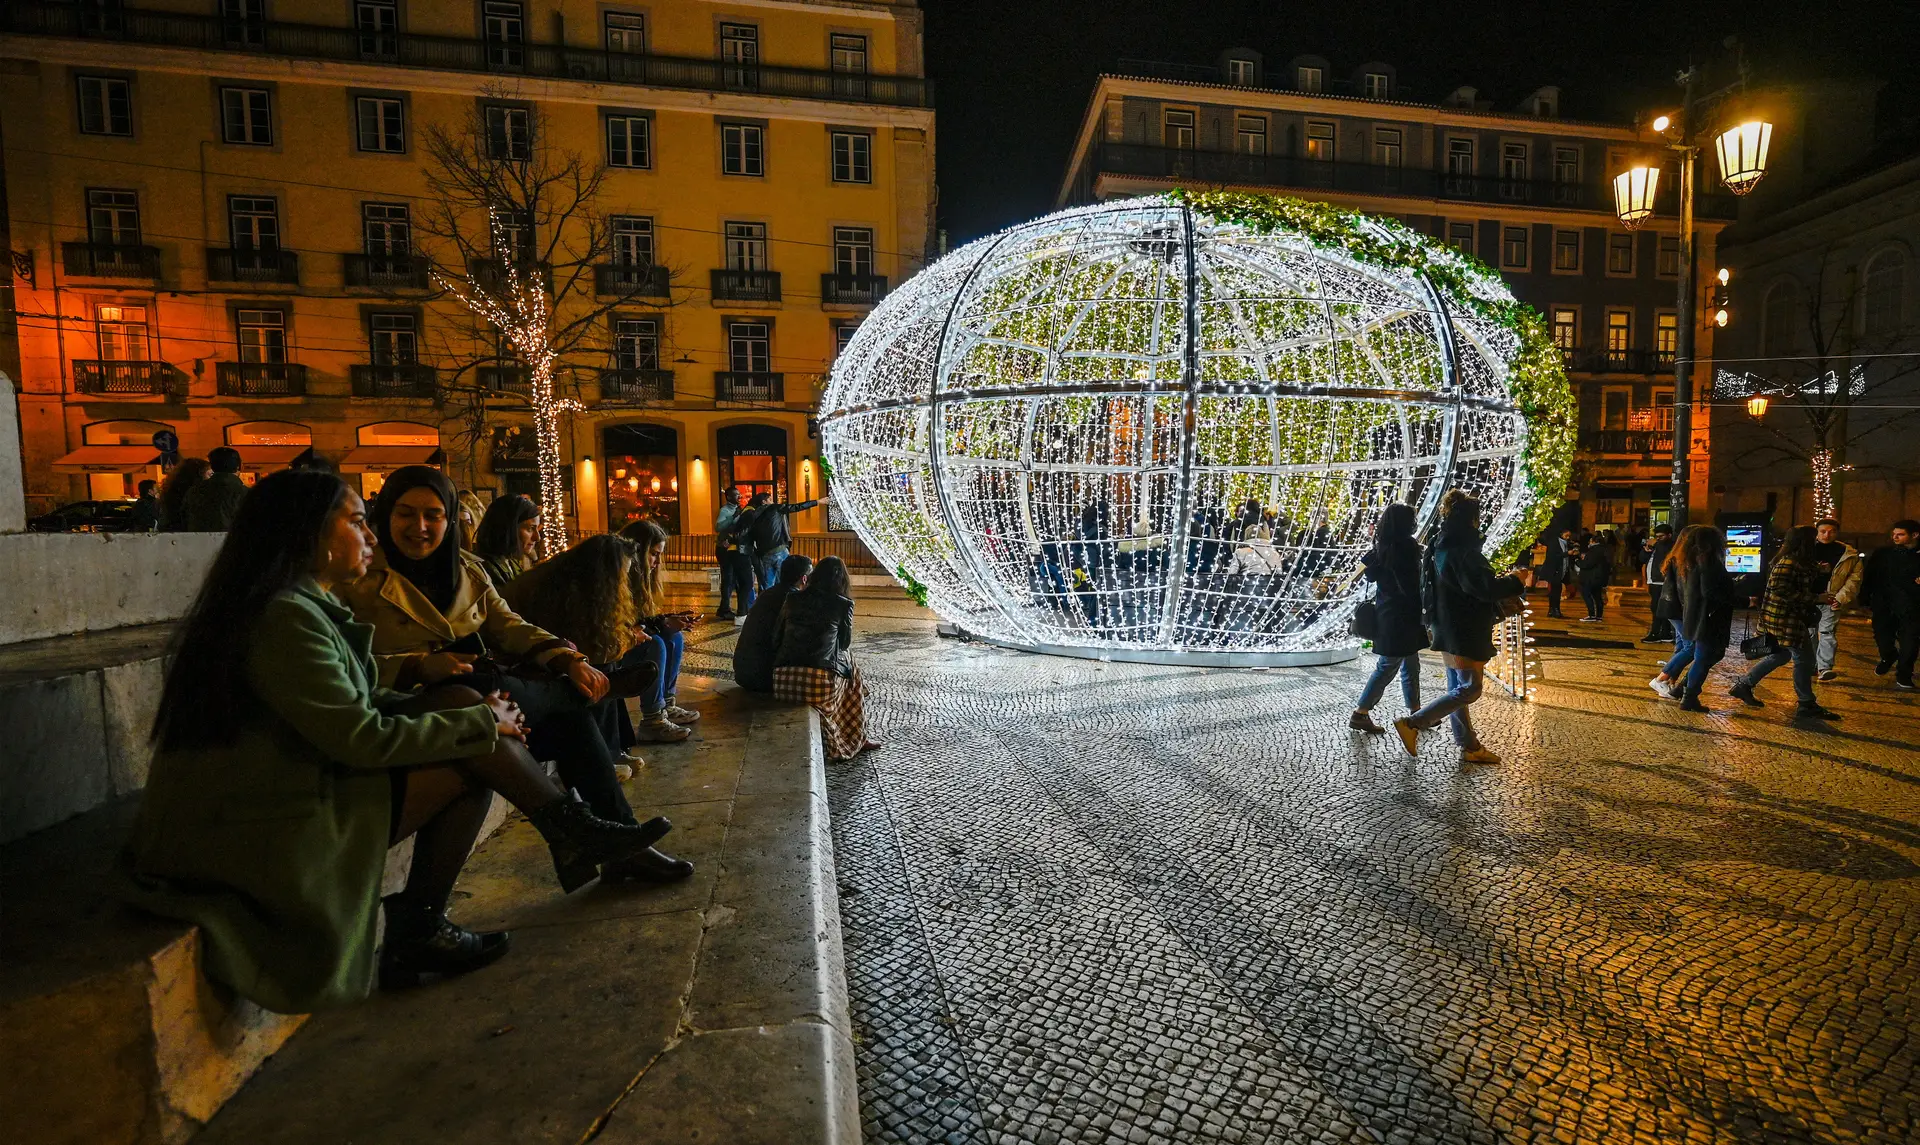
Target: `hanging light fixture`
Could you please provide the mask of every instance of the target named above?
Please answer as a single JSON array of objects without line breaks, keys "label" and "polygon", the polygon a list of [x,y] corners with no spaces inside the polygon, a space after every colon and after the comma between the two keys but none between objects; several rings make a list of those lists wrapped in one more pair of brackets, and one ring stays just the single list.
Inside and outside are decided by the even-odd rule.
[{"label": "hanging light fixture", "polygon": [[1616,213],[1621,222],[1631,230],[1653,215],[1660,172],[1658,166],[1640,165],[1618,174],[1613,182]]},{"label": "hanging light fixture", "polygon": [[1751,191],[1765,173],[1772,128],[1771,123],[1755,120],[1739,124],[1720,134],[1715,140],[1723,181],[1734,194],[1743,195]]},{"label": "hanging light fixture", "polygon": [[1747,401],[1747,410],[1750,416],[1756,419],[1763,417],[1767,410],[1769,403],[1769,399],[1761,395],[1756,395]]}]

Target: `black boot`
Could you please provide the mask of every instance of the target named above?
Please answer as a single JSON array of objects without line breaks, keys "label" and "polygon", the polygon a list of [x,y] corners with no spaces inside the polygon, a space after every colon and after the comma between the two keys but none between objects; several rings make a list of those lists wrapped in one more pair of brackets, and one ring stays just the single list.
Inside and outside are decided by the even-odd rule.
[{"label": "black boot", "polygon": [[568,894],[596,878],[599,865],[638,855],[667,834],[672,824],[663,817],[655,817],[640,825],[610,822],[594,815],[575,791],[527,814],[528,818],[550,847],[559,883]]},{"label": "black boot", "polygon": [[607,863],[601,869],[601,877],[606,880],[629,880],[662,883],[684,880],[693,874],[694,866],[691,862],[670,856],[650,847],[635,856]]},{"label": "black boot", "polygon": [[507,952],[511,940],[508,932],[474,932],[449,922],[442,911],[408,902],[401,893],[383,899],[386,928],[378,969],[380,987],[389,991],[416,987],[429,975],[444,977],[467,973],[492,963]]}]

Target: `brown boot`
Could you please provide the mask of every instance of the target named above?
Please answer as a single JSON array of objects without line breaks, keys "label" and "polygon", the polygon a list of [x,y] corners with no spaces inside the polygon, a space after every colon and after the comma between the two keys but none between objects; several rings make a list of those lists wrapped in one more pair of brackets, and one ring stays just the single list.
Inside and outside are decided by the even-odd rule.
[{"label": "brown boot", "polygon": [[1349,728],[1371,734],[1384,734],[1385,729],[1380,726],[1372,720],[1369,712],[1362,710],[1355,710],[1349,718]]}]

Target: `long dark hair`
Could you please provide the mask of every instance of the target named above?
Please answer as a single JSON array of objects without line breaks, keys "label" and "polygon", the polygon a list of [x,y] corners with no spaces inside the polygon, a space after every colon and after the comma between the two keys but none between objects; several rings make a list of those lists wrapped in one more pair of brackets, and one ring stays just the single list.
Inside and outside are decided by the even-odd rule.
[{"label": "long dark hair", "polygon": [[1479,522],[1481,504],[1477,498],[1464,490],[1455,489],[1445,492],[1438,510],[1441,518],[1437,544],[1443,546],[1470,544],[1476,546],[1480,543]]},{"label": "long dark hair", "polygon": [[637,619],[634,592],[627,576],[633,563],[642,559],[631,542],[615,535],[599,534],[588,538],[544,563],[510,585],[516,612],[526,620],[574,644],[595,663],[608,663],[619,658],[631,644],[631,630]]},{"label": "long dark hair", "polygon": [[1384,556],[1394,551],[1417,545],[1415,538],[1416,514],[1412,507],[1395,501],[1384,509],[1376,525],[1374,549],[1377,554]]},{"label": "long dark hair", "polygon": [[1804,568],[1814,562],[1816,558],[1817,530],[1812,526],[1802,525],[1790,530],[1778,551],[1776,559],[1792,561],[1798,567]]},{"label": "long dark hair", "polygon": [[[439,470],[429,466],[413,465],[395,470],[388,476],[368,514],[368,521],[389,567],[407,578],[443,613],[450,607],[457,588],[460,570],[461,537],[457,519],[457,496],[451,481]],[[392,540],[390,525],[392,511],[400,497],[414,488],[431,488],[442,502],[447,516],[447,526],[442,543],[425,558],[416,560],[405,555]]]},{"label": "long dark hair", "polygon": [[203,458],[185,458],[167,474],[162,484],[159,494],[163,527],[166,531],[186,531],[186,497],[193,487],[206,478],[210,471],[209,463]]},{"label": "long dark hair", "polygon": [[252,696],[246,674],[255,626],[269,602],[310,574],[328,515],[347,497],[348,487],[337,475],[328,472],[287,470],[260,479],[241,502],[225,540],[172,644],[171,660],[150,738],[163,750],[226,746],[233,742],[240,714],[250,709]]},{"label": "long dark hair", "polygon": [[507,494],[496,498],[488,505],[477,526],[473,548],[476,554],[484,558],[526,560],[530,555],[522,546],[519,525],[538,516],[538,510],[527,496],[517,494]]},{"label": "long dark hair", "polygon": [[851,588],[850,577],[842,559],[829,554],[818,561],[807,578],[805,586],[800,592],[825,596],[851,599]]}]

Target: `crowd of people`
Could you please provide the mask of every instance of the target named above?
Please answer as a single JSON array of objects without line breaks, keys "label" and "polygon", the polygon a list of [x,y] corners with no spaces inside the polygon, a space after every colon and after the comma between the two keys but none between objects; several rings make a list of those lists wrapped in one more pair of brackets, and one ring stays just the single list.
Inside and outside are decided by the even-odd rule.
[{"label": "crowd of people", "polygon": [[[216,456],[172,512],[231,505],[222,546],[177,634],[152,734],[155,752],[147,788],[123,861],[131,902],[204,928],[206,972],[244,997],[277,1012],[302,1013],[484,967],[508,952],[506,931],[472,931],[449,920],[446,907],[496,794],[521,811],[544,840],[563,893],[595,882],[673,883],[691,876],[693,865],[658,848],[673,826],[665,817],[636,815],[621,784],[641,762],[636,746],[685,740],[701,717],[676,694],[686,636],[704,617],[669,605],[661,574],[669,535],[647,520],[536,560],[539,511],[525,496],[501,495],[483,507],[435,468],[414,465],[391,472],[370,505],[327,468],[285,470],[245,486],[230,459]],[[741,632],[742,686],[820,709],[827,753],[838,760],[878,745],[866,733],[863,683],[850,652],[854,604],[844,563],[789,555],[784,516],[807,506],[752,505],[781,526],[747,535],[773,569]],[[412,838],[412,863],[401,891],[381,897],[387,848]]]}]

